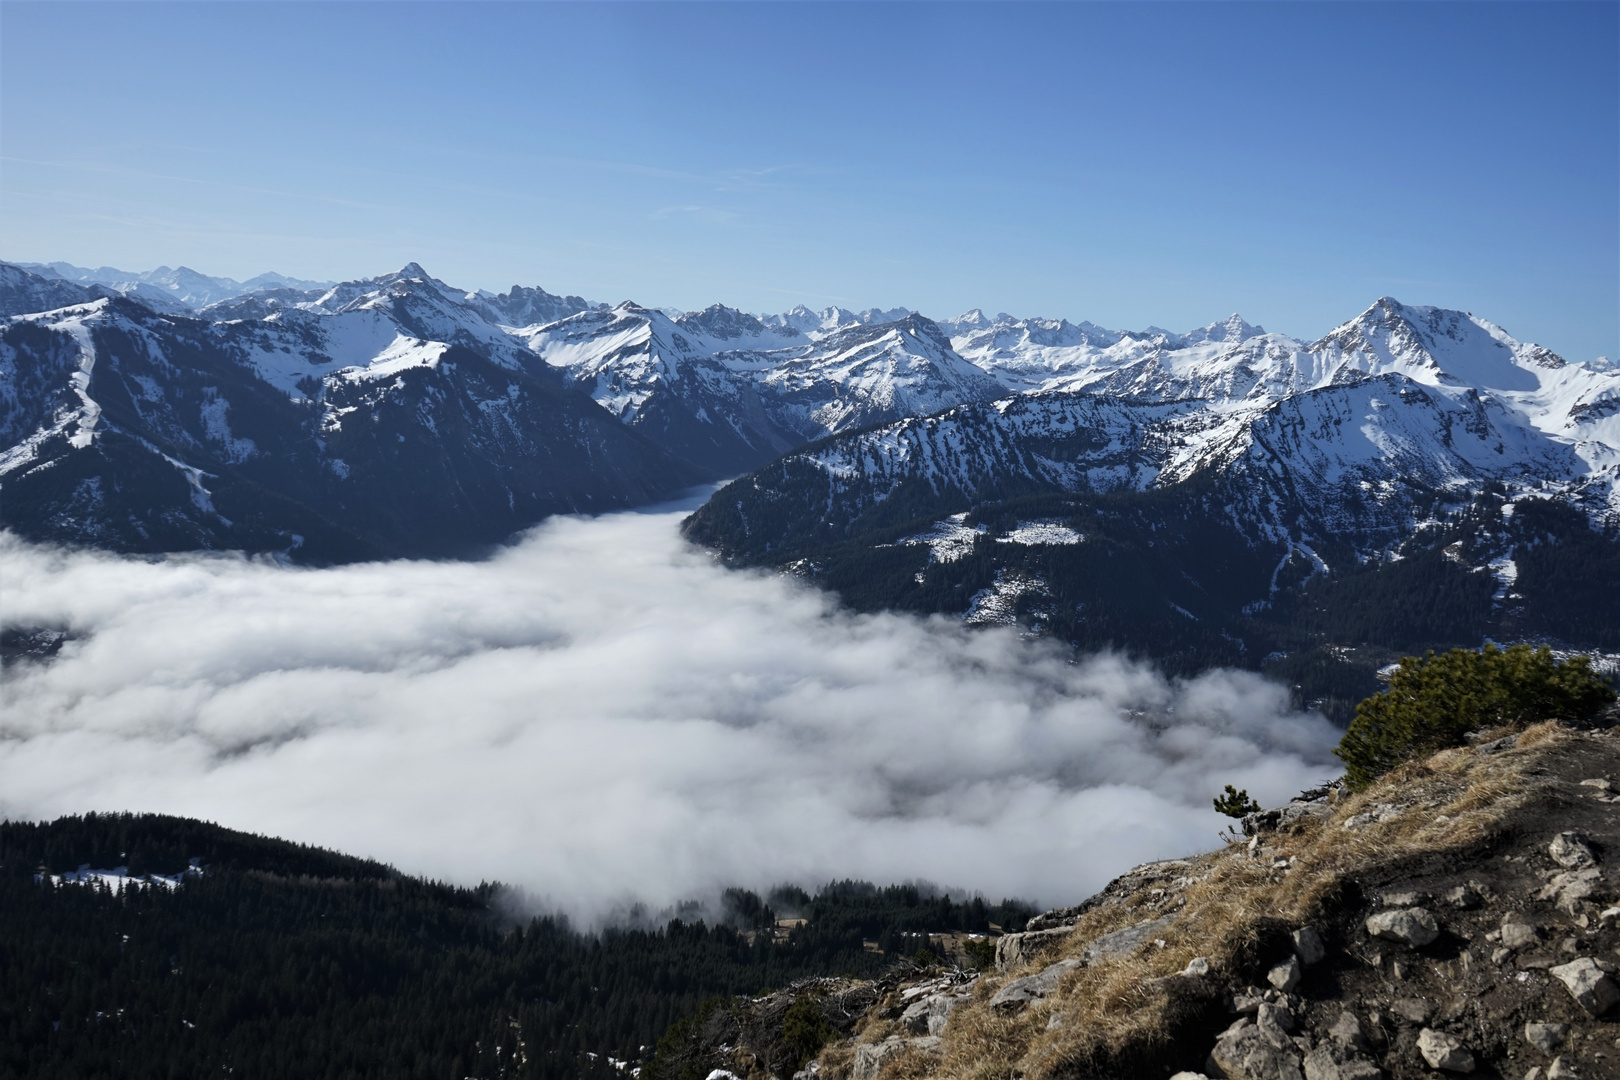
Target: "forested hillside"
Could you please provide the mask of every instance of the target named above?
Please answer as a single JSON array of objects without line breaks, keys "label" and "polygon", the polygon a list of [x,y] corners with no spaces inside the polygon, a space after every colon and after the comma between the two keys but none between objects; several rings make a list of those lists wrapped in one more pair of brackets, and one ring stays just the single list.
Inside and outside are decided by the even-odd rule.
[{"label": "forested hillside", "polygon": [[[469,890],[406,876],[377,863],[170,816],[90,815],[42,823],[0,824],[0,1077],[525,1077],[628,1077],[670,1024],[713,996],[758,992],[815,973],[871,974],[894,962],[896,949],[914,946],[903,934],[1022,926],[1031,909],[1015,903],[956,902],[914,887],[842,882],[812,894],[787,886],[766,897],[730,889],[708,922],[688,915],[656,926],[580,934],[564,918],[515,915],[507,889],[489,883]],[[86,882],[71,880],[80,868],[124,871]],[[808,920],[790,930],[773,928],[784,912]],[[863,939],[890,947],[887,955],[863,947]]]}]

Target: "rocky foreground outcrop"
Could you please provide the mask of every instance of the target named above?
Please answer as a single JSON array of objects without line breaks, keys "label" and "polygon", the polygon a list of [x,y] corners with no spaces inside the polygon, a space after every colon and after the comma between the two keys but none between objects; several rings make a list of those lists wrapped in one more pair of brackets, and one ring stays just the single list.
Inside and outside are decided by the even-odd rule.
[{"label": "rocky foreground outcrop", "polygon": [[[901,966],[877,982],[827,980],[732,1004],[708,1041],[695,1028],[680,1047],[661,1047],[653,1077],[707,1077],[717,1069],[747,1080],[1041,1080],[1076,1077],[1266,1080],[1368,1080],[1471,1075],[1529,1080],[1620,1077],[1620,739],[1614,729],[1576,731],[1547,724],[1411,762],[1358,795],[1330,787],[1245,821],[1249,835],[1214,853],[1139,866],[1084,903],[1032,919],[1029,932],[1000,938],[994,967],[981,973]],[[800,1016],[793,1040],[764,1014]]]}]

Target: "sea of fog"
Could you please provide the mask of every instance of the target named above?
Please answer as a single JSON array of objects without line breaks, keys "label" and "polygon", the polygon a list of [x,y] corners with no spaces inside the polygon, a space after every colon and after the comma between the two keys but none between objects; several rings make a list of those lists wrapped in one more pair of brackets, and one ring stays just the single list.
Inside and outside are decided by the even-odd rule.
[{"label": "sea of fog", "polygon": [[407,872],[467,883],[501,879],[587,922],[634,900],[656,908],[730,885],[820,884],[832,879],[927,880],[1054,905],[1075,902],[1136,862],[1214,847],[1223,824],[1210,800],[1228,782],[1273,803],[1338,772],[1329,751],[1338,733],[1319,716],[1291,711],[1283,690],[1246,672],[1222,671],[1178,682],[1114,655],[1079,658],[1008,629],[967,632],[951,619],[844,613],[829,596],[782,576],[726,570],[677,535],[683,508],[547,521],[486,562],[378,562],[330,569],[292,569],[266,559],[207,553],[148,559],[42,547],[0,534],[4,625],[68,627],[76,636],[53,661],[13,665],[0,690],[0,818],[39,819],[89,811],[162,811],[383,859]]}]

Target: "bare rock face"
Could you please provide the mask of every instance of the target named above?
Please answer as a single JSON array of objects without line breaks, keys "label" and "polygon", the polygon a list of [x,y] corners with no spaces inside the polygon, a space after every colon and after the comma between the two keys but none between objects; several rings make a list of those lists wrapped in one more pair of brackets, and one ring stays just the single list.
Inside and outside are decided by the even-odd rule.
[{"label": "bare rock face", "polygon": [[1551,968],[1550,973],[1564,984],[1580,1006],[1590,1015],[1599,1016],[1620,1000],[1620,990],[1592,957],[1581,957],[1569,963]]},{"label": "bare rock face", "polygon": [[996,968],[1004,974],[1031,960],[1046,950],[1062,944],[1071,934],[1074,928],[1072,924],[1031,932],[1006,934],[996,940]]},{"label": "bare rock face", "polygon": [[1048,996],[1056,990],[1063,977],[1082,966],[1078,960],[1068,959],[1053,964],[1036,974],[1013,980],[1001,988],[990,1000],[990,1005],[997,1008],[1016,1009]]},{"label": "bare rock face", "polygon": [[952,1012],[961,1005],[971,1000],[971,982],[966,988],[957,992],[937,992],[919,998],[907,1006],[901,1014],[900,1021],[907,1031],[915,1035],[938,1036],[942,1034]]},{"label": "bare rock face", "polygon": [[1420,1053],[1427,1064],[1432,1068],[1453,1072],[1466,1073],[1474,1071],[1476,1065],[1473,1055],[1456,1036],[1425,1027],[1419,1034],[1417,1044]]},{"label": "bare rock face", "polygon": [[1086,965],[1127,955],[1169,928],[1175,918],[1173,914],[1097,937],[1083,952],[1082,958]]},{"label": "bare rock face", "polygon": [[861,1044],[855,1048],[855,1055],[851,1073],[851,1080],[873,1080],[888,1062],[909,1050],[933,1053],[939,1052],[940,1042],[938,1038],[926,1037],[907,1039],[895,1037],[875,1043]]},{"label": "bare rock face", "polygon": [[1422,907],[1387,909],[1368,917],[1365,924],[1368,933],[1374,937],[1413,947],[1419,947],[1432,943],[1439,935],[1439,925],[1433,914]]}]

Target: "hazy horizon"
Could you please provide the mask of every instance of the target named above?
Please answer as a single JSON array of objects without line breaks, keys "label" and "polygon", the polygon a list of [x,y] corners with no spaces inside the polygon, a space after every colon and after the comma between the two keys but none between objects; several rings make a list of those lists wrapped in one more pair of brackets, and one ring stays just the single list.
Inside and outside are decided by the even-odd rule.
[{"label": "hazy horizon", "polygon": [[[267,270],[326,281],[384,272],[414,260],[467,289],[534,285],[595,298],[693,310],[717,301],[747,310],[902,306],[950,315],[975,307],[1128,327],[1196,327],[1236,311],[1274,331],[1310,340],[1380,296],[1478,313],[1573,360],[1620,355],[1620,81],[1614,4],[699,5],[343,4],[5,4],[0,42],[0,225],[6,258],[139,268],[167,264],[243,279]],[[61,77],[61,43],[72,42],[73,76]]]}]

